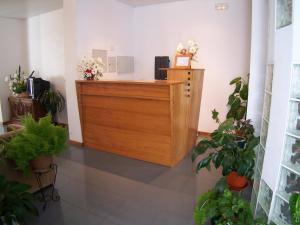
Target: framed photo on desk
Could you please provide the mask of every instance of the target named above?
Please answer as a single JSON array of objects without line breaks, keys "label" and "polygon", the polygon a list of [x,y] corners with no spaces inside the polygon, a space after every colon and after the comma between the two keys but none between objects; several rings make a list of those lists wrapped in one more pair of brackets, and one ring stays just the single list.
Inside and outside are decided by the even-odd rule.
[{"label": "framed photo on desk", "polygon": [[175,58],[175,62],[174,66],[175,68],[184,69],[190,69],[191,67],[191,62],[192,56],[189,54],[186,54],[182,55],[176,55]]}]

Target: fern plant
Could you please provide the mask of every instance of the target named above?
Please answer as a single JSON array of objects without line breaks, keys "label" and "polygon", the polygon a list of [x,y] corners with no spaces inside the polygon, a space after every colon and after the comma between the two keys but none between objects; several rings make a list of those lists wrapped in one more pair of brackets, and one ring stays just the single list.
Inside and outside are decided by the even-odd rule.
[{"label": "fern plant", "polygon": [[34,159],[40,156],[50,156],[57,155],[65,149],[67,137],[67,130],[61,127],[53,125],[51,122],[51,115],[41,118],[38,123],[33,119],[31,115],[23,117],[22,121],[24,129],[9,141],[6,148],[6,157],[15,161],[17,168],[22,170],[27,174],[29,170],[29,162]]},{"label": "fern plant", "polygon": [[289,200],[290,205],[290,209],[292,222],[293,225],[300,225],[300,195],[299,193],[296,193],[292,194]]}]

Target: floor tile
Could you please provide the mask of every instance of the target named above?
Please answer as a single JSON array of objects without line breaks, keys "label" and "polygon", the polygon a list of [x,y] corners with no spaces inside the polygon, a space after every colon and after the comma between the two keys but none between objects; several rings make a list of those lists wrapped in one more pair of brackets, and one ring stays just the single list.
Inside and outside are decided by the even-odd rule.
[{"label": "floor tile", "polygon": [[97,151],[85,148],[79,148],[72,145],[63,156],[56,159],[56,163],[59,165],[56,187],[61,197],[61,201],[57,203],[50,203],[45,212],[41,212],[40,218],[31,219],[28,225],[178,225],[194,225],[193,218],[193,213],[196,196],[212,188],[220,176],[219,171],[209,172],[205,170],[196,175],[189,155],[175,167],[171,168],[164,167],[107,153]]}]

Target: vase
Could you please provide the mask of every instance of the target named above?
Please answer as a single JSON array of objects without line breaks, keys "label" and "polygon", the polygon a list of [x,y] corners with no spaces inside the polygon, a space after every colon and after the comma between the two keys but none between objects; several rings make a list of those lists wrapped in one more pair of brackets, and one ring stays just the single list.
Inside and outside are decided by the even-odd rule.
[{"label": "vase", "polygon": [[232,171],[229,175],[226,176],[226,180],[228,185],[231,191],[232,190],[239,191],[247,187],[248,183],[248,181],[246,177],[244,176],[239,176],[237,172],[236,171]]},{"label": "vase", "polygon": [[93,75],[90,77],[86,77],[85,80],[94,80],[95,76]]}]

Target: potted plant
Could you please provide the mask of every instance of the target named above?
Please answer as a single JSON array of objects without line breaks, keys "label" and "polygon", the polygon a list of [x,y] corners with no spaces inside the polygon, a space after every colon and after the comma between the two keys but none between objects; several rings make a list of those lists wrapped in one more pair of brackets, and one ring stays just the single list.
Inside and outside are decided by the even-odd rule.
[{"label": "potted plant", "polygon": [[51,115],[46,115],[48,116],[41,118],[37,123],[30,115],[24,117],[22,121],[24,129],[11,139],[7,145],[6,150],[6,157],[15,161],[17,168],[23,170],[25,174],[29,172],[30,166],[34,170],[40,170],[49,169],[49,167],[52,162],[54,155],[57,155],[64,151],[66,145],[67,135],[67,130],[61,127],[53,125],[51,122]]},{"label": "potted plant", "polygon": [[268,224],[260,219],[255,220],[249,204],[246,200],[242,199],[239,194],[231,192],[226,186],[222,185],[220,187],[220,182],[223,183],[222,179],[217,184],[215,188],[201,195],[198,200],[194,212],[194,219],[196,225],[202,225],[206,224],[207,220],[210,220],[212,225],[216,224],[233,225],[266,225]]},{"label": "potted plant", "polygon": [[4,176],[0,176],[0,223],[7,225],[16,225],[20,223],[24,222],[25,216],[29,214],[36,216],[38,216],[38,211],[34,205],[34,198],[32,194],[28,192],[30,186],[11,181],[7,181]]},{"label": "potted plant", "polygon": [[27,90],[27,86],[26,81],[27,81],[27,77],[24,72],[21,71],[21,66],[19,66],[19,67],[15,74],[5,77],[5,82],[8,82],[10,90],[14,93],[12,94],[16,96],[23,97],[28,96]]},{"label": "potted plant", "polygon": [[300,194],[298,193],[293,193],[290,198],[289,200],[290,208],[291,217],[292,223],[294,225],[300,225]]},{"label": "potted plant", "polygon": [[[241,78],[242,77],[237,77],[230,82],[230,85],[235,85],[235,87],[233,93],[229,96],[227,105],[229,108],[228,112],[226,116],[226,120],[232,118],[234,121],[234,125],[235,133],[241,144],[247,139],[252,138],[254,134],[254,129],[252,125],[250,120],[246,120],[247,105],[248,97],[248,82]],[[212,117],[216,122],[220,124],[219,113],[214,109],[212,112]]]},{"label": "potted plant", "polygon": [[39,101],[44,107],[47,111],[47,112],[51,114],[52,116],[53,121],[56,122],[56,118],[57,112],[61,112],[64,109],[65,105],[65,99],[63,95],[60,92],[50,88],[50,89],[45,91],[41,96],[39,99]]},{"label": "potted plant", "polygon": [[192,156],[192,160],[195,161],[198,156],[204,154],[207,150],[211,149],[212,151],[209,155],[201,160],[197,165],[197,172],[203,168],[210,169],[211,162],[216,168],[222,167],[222,172],[223,176],[227,176],[226,178],[230,189],[235,190],[241,190],[247,186],[248,180],[252,178],[254,172],[255,158],[255,153],[254,148],[259,144],[259,138],[254,136],[249,136],[242,145],[237,141],[237,135],[235,132],[234,118],[230,118],[225,121],[219,125],[218,129],[213,132],[210,139],[204,139],[199,142],[197,146],[193,149]]}]

